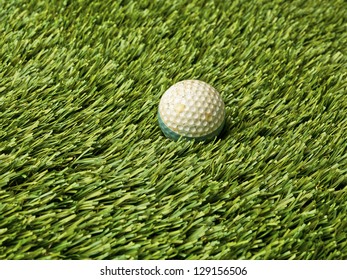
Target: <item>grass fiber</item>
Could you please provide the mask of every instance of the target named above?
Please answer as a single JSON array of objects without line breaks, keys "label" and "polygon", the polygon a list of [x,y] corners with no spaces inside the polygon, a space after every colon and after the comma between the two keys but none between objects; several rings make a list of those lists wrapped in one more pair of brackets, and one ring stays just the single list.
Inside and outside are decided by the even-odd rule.
[{"label": "grass fiber", "polygon": [[[347,259],[347,2],[342,0],[262,0],[208,1],[192,0],[96,1],[0,0],[0,259]],[[207,144],[184,141],[175,142],[165,138],[158,127],[156,116],[159,99],[168,87],[182,79],[198,79],[208,82],[220,92],[225,102],[227,115],[226,126],[220,137]]]}]

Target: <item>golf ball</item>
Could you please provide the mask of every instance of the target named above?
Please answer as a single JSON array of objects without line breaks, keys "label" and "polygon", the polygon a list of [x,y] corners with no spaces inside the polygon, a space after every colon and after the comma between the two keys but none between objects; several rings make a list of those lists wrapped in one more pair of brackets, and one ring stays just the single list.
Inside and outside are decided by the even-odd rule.
[{"label": "golf ball", "polygon": [[200,141],[206,141],[210,140],[216,136],[222,131],[225,121],[225,105],[218,91],[210,85],[204,82],[197,80],[184,80],[172,85],[163,95],[159,103],[158,114],[158,119],[159,125],[165,136],[176,141],[181,137],[188,139],[192,139]]}]

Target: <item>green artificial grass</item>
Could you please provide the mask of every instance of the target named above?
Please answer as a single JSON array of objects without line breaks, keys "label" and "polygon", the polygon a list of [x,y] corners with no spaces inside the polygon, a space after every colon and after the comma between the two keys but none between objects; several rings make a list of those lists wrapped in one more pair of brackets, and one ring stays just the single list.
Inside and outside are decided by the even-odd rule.
[{"label": "green artificial grass", "polygon": [[[342,0],[268,0],[202,1],[198,0],[96,1],[0,0],[0,259],[347,259],[347,2]],[[161,96],[168,87],[182,79],[198,79],[208,82],[220,92],[226,104],[227,122],[221,137],[207,144],[182,141],[174,142],[164,137],[157,124],[157,107]]]}]

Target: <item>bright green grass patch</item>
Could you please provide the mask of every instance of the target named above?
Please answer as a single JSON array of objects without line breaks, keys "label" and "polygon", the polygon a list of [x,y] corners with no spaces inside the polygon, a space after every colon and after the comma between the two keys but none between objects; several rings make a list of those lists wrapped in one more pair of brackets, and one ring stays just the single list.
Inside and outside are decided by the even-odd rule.
[{"label": "bright green grass patch", "polygon": [[[162,1],[36,1],[0,1],[0,259],[307,259],[347,259],[347,4],[344,0],[250,1],[202,1],[196,0]],[[219,90],[225,102],[228,116],[225,130],[220,139],[207,144],[187,142],[172,142],[163,136],[157,124],[156,115],[159,98],[169,86],[182,79],[198,79],[206,81]]]}]

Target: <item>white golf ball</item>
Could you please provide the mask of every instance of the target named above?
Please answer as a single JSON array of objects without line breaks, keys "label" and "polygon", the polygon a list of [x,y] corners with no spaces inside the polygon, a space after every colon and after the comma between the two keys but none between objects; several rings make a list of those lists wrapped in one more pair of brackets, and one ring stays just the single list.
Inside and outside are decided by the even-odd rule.
[{"label": "white golf ball", "polygon": [[210,140],[216,136],[222,131],[225,121],[225,105],[218,91],[207,83],[197,80],[185,80],[177,83],[170,87],[162,96],[159,104],[158,113],[158,119],[159,125],[165,135],[169,138],[176,140],[180,137],[202,141]]}]

